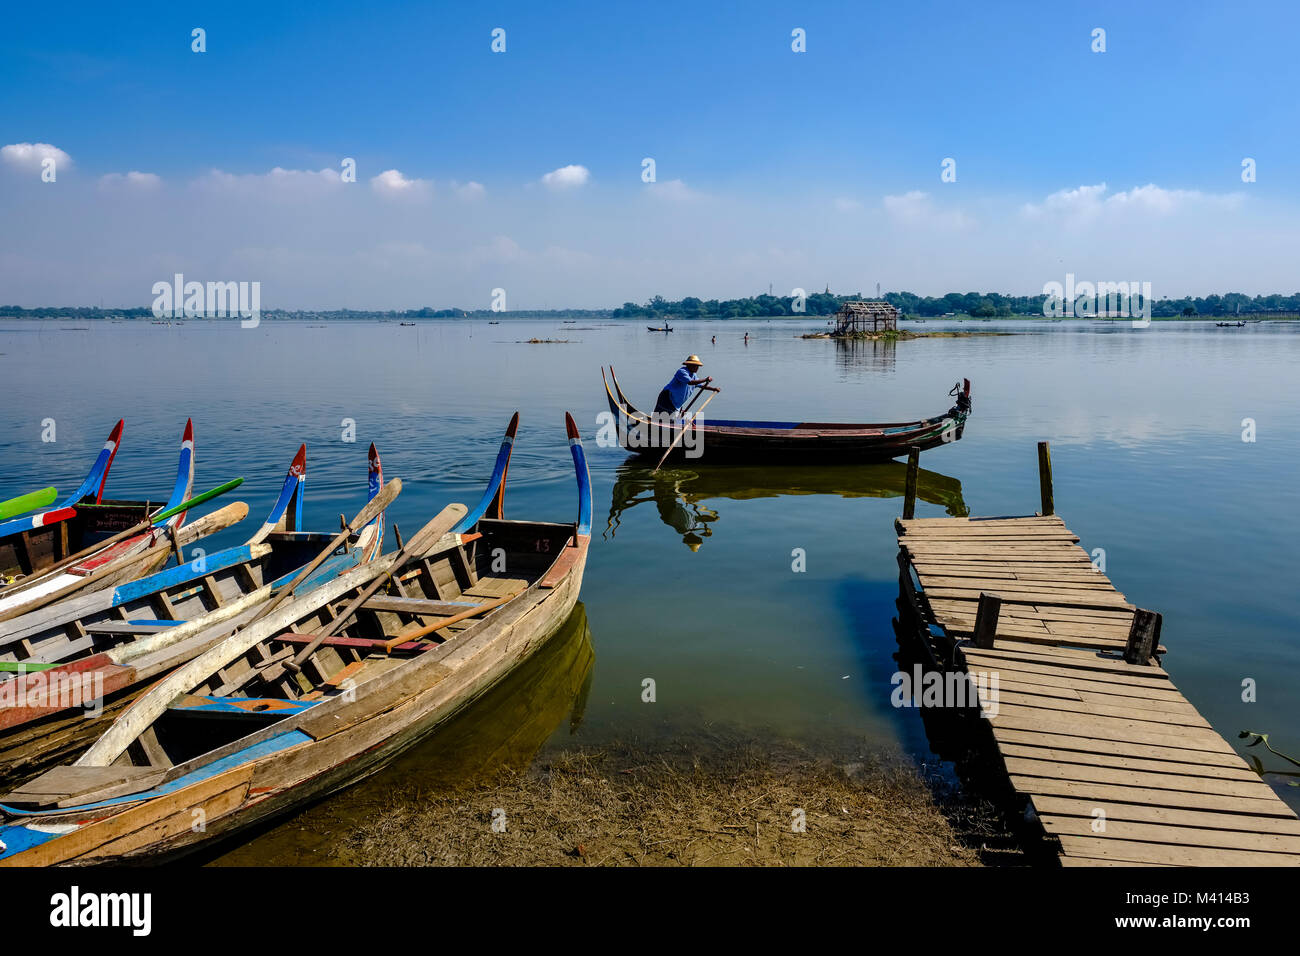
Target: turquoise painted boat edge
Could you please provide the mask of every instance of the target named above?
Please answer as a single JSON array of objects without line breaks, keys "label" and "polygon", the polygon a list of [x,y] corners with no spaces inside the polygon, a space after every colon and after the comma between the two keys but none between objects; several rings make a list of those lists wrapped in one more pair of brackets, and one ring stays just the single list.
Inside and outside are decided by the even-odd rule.
[{"label": "turquoise painted boat edge", "polygon": [[114,590],[111,606],[115,607],[164,589],[193,580],[251,559],[251,546],[241,545],[209,555],[204,558],[159,572],[118,587]]},{"label": "turquoise painted boat edge", "polygon": [[[346,554],[334,555],[329,558],[309,577],[301,583],[295,593],[299,595],[304,594],[344,573],[359,564],[359,552],[354,548]],[[302,568],[287,573],[271,582],[273,592],[291,583]]]},{"label": "turquoise painted boat edge", "polygon": [[[299,730],[289,730],[236,752],[175,779],[162,783],[151,789],[99,802],[60,809],[56,815],[63,818],[68,814],[138,803],[169,794],[249,762],[271,755],[312,740],[310,736]],[[0,811],[14,817],[56,817],[50,810],[23,810],[0,804]],[[0,829],[0,841],[10,846],[10,831],[29,830],[25,824],[13,824]],[[0,859],[14,855],[13,849],[0,854]],[[39,845],[47,840],[39,840],[30,845]],[[50,838],[55,838],[61,834],[55,834]]]}]

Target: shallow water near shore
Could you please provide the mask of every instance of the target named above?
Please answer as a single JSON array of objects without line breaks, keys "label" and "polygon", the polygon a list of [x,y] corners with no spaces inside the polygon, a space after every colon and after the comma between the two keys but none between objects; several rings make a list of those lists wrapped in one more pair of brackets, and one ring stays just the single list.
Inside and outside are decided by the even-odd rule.
[{"label": "shallow water near shore", "polygon": [[[628,395],[647,407],[687,353],[698,353],[723,391],[708,410],[719,417],[792,420],[896,421],[941,413],[955,380],[971,378],[975,409],[960,443],[924,453],[918,516],[1024,514],[1038,509],[1035,441],[1051,440],[1057,510],[1088,550],[1104,549],[1106,572],[1129,600],[1164,613],[1165,665],[1184,694],[1231,743],[1244,728],[1268,733],[1279,751],[1300,752],[1300,643],[1296,636],[1299,509],[1300,397],[1291,384],[1300,356],[1300,323],[1262,322],[1234,330],[1198,323],[1060,322],[926,322],[915,330],[1009,331],[1009,335],[847,343],[798,337],[824,328],[824,320],[680,322],[671,335],[646,333],[643,322],[546,320],[375,322],[309,324],[187,321],[184,325],[0,321],[0,377],[9,385],[0,416],[0,499],[50,484],[71,491],[119,416],[127,423],[107,495],[163,499],[172,485],[181,428],[194,417],[198,490],[242,474],[252,524],[269,508],[297,445],[307,442],[307,527],[330,529],[364,502],[367,444],[377,442],[387,477],[401,476],[406,488],[388,516],[410,534],[450,499],[473,504],[486,480],[501,432],[515,409],[522,413],[506,496],[506,516],[572,521],[577,504],[562,414],[571,410],[585,438],[595,491],[593,541],[582,597],[589,637],[557,641],[550,669],[525,675],[517,697],[549,703],[513,712],[514,698],[466,714],[447,741],[436,736],[360,786],[330,798],[330,814],[345,820],[373,809],[376,795],[426,779],[433,788],[566,746],[594,746],[625,738],[668,739],[717,724],[817,745],[846,735],[917,760],[932,760],[918,714],[890,707],[897,569],[893,519],[901,512],[902,466],[753,469],[680,466],[655,475],[594,440],[605,405],[599,366],[613,362]],[[290,862],[285,848],[315,839],[291,819],[225,850],[232,862]],[[209,539],[209,549],[233,545],[253,532],[250,526]],[[1271,775],[1282,798],[1300,808],[1300,790]],[[57,441],[41,441],[44,420],[54,419]],[[1245,419],[1253,420],[1256,441],[1242,441]],[[654,680],[655,701],[643,702],[644,680]],[[1264,754],[1265,768],[1286,769],[1281,759]],[[1243,682],[1254,682],[1254,701],[1243,700]]]}]

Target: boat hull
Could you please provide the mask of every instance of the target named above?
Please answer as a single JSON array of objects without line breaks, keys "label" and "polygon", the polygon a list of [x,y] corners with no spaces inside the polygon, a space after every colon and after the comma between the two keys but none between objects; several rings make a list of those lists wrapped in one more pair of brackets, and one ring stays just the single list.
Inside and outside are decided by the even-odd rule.
[{"label": "boat hull", "polygon": [[610,370],[612,383],[606,380],[606,393],[610,411],[618,425],[619,442],[631,454],[657,461],[676,440],[667,460],[677,462],[763,464],[882,463],[908,454],[913,447],[923,451],[961,440],[969,413],[969,397],[963,396],[966,407],[955,406],[943,415],[911,422],[872,424],[737,422],[692,423],[684,438],[680,436],[689,416],[678,424],[661,423],[630,405]]},{"label": "boat hull", "polygon": [[[341,729],[314,727],[310,733],[287,731],[287,746],[275,746],[276,737],[255,744],[267,752],[253,760],[230,759],[236,765],[177,790],[81,826],[76,831],[0,861],[0,865],[77,865],[151,863],[192,852],[202,845],[226,838],[356,783],[432,733],[510,673],[558,632],[577,604],[586,562],[585,546],[554,588],[538,582],[464,642],[454,641],[425,655],[393,684],[378,681],[359,686],[354,707],[363,714],[354,720],[340,714]],[[194,819],[204,819],[204,827],[195,829]],[[408,690],[394,701],[393,693]]]}]

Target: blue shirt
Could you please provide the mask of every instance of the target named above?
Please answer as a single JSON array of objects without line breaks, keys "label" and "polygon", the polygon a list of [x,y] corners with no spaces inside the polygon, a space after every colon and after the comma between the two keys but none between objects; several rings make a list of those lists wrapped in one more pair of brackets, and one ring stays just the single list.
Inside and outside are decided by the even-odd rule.
[{"label": "blue shirt", "polygon": [[685,402],[691,392],[693,376],[684,365],[676,373],[673,378],[665,387],[674,405],[679,409]]}]

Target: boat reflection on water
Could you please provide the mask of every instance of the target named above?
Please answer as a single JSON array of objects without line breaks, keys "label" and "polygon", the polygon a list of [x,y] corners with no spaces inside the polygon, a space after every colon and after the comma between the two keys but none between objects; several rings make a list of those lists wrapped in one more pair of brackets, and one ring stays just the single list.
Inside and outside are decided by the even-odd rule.
[{"label": "boat reflection on water", "polygon": [[[665,468],[654,474],[648,466],[625,462],[616,471],[609,514],[603,538],[615,537],[624,512],[635,506],[653,501],[663,522],[677,532],[690,550],[698,551],[719,518],[719,512],[703,502],[719,499],[745,500],[791,495],[835,495],[841,497],[902,498],[905,489],[906,463],[891,461],[884,464],[786,467],[702,466],[697,471],[686,468]],[[918,472],[917,499],[944,507],[949,517],[967,516],[960,480],[923,468]]]},{"label": "boat reflection on water", "polygon": [[385,775],[384,790],[407,783],[425,787],[458,785],[491,775],[503,767],[526,768],[549,739],[568,720],[568,733],[576,733],[584,715],[594,669],[594,649],[585,607],[580,601],[564,625],[542,648],[433,735],[391,765],[392,776]]},{"label": "boat reflection on water", "polygon": [[346,833],[408,799],[418,802],[420,795],[488,781],[503,768],[525,769],[554,734],[567,724],[568,734],[576,732],[584,716],[594,670],[594,649],[584,604],[579,602],[567,621],[549,641],[497,684],[423,741],[370,778],[257,834],[241,845],[224,845],[206,860],[221,865],[337,865],[332,852],[340,832]]}]

